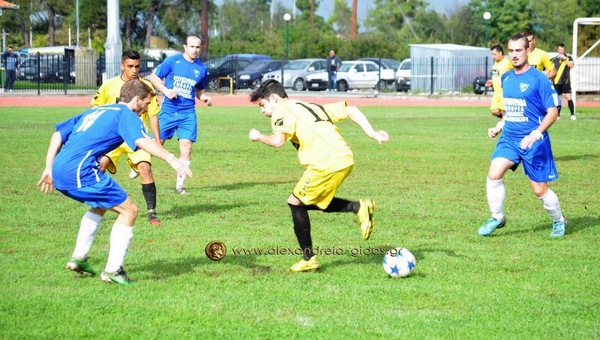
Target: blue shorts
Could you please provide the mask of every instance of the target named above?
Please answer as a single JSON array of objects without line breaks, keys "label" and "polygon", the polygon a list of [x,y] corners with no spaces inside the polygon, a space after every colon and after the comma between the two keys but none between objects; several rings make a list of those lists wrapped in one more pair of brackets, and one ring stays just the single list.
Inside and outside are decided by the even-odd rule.
[{"label": "blue shorts", "polygon": [[176,132],[178,139],[186,139],[196,143],[197,137],[197,118],[195,110],[188,110],[190,111],[172,112],[161,112],[158,116],[160,131],[160,136],[161,140],[165,140],[172,139]]},{"label": "blue shorts", "polygon": [[511,168],[514,172],[522,162],[524,173],[533,181],[539,183],[551,182],[559,178],[552,152],[550,138],[545,138],[534,143],[530,149],[524,150],[520,148],[520,143],[521,139],[516,140],[502,136],[500,138],[492,155],[492,159],[500,157],[508,159],[516,164]]},{"label": "blue shorts", "polygon": [[93,208],[99,208],[110,209],[123,203],[128,197],[127,193],[119,186],[117,182],[107,175],[105,175],[98,183],[77,189],[67,190],[56,189],[65,195],[75,200],[88,205]]}]

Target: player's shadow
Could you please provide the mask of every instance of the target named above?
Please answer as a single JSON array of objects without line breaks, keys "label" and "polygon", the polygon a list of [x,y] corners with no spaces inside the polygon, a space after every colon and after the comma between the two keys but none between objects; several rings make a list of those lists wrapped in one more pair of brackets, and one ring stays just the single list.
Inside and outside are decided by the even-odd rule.
[{"label": "player's shadow", "polygon": [[[565,236],[567,236],[570,234],[575,234],[587,229],[596,227],[600,226],[600,216],[583,216],[581,217],[567,217],[568,223]],[[515,235],[534,232],[550,232],[552,227],[550,222],[548,220],[547,222],[541,223],[529,228],[515,226],[515,229],[507,230],[502,233],[494,234],[490,236]]]},{"label": "player's shadow", "polygon": [[574,161],[584,159],[599,159],[600,155],[594,154],[585,154],[583,155],[568,155],[555,157],[556,162],[557,161]]},{"label": "player's shadow", "polygon": [[256,203],[250,202],[235,204],[205,204],[200,202],[196,202],[196,204],[190,205],[175,205],[169,209],[164,212],[173,216],[178,217],[191,216],[196,215],[200,213],[211,213],[228,210],[241,208],[241,207],[254,205]]},{"label": "player's shadow", "polygon": [[260,186],[264,186],[271,187],[275,185],[282,184],[291,184],[295,183],[293,179],[288,181],[281,181],[259,182],[242,182],[226,184],[214,186],[203,187],[202,190],[215,190],[213,191],[225,190],[229,191],[234,190],[240,190],[253,187]]}]

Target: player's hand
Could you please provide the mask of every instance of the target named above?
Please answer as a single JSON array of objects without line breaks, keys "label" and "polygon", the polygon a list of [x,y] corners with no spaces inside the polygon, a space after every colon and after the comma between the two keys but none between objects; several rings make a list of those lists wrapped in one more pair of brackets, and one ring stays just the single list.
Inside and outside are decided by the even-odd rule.
[{"label": "player's hand", "polygon": [[488,135],[490,139],[492,139],[496,137],[502,130],[501,128],[497,127],[493,127],[488,129]]},{"label": "player's hand", "polygon": [[164,94],[165,96],[172,100],[173,99],[177,97],[177,92],[175,90],[171,89],[167,89]]},{"label": "player's hand", "polygon": [[205,102],[208,106],[212,106],[212,98],[210,96],[203,94],[202,94],[200,98],[201,101]]},{"label": "player's hand", "polygon": [[375,131],[371,138],[375,139],[379,144],[389,141],[390,137],[388,133],[387,132],[382,130],[377,130],[379,131]]},{"label": "player's hand", "polygon": [[54,190],[52,174],[52,170],[50,169],[45,169],[41,176],[40,180],[37,182],[36,186],[41,186],[40,190],[45,193],[51,192]]},{"label": "player's hand", "polygon": [[535,142],[539,140],[534,136],[530,135],[528,135],[522,139],[520,144],[520,148],[524,150],[529,149],[530,149]]},{"label": "player's hand", "polygon": [[190,178],[192,177],[192,173],[189,167],[190,166],[185,165],[180,159],[176,158],[175,158],[168,163],[173,169],[177,171],[178,175],[183,176]]},{"label": "player's hand", "polygon": [[257,130],[256,129],[252,129],[249,133],[249,139],[253,141],[258,141],[260,137],[261,133]]}]

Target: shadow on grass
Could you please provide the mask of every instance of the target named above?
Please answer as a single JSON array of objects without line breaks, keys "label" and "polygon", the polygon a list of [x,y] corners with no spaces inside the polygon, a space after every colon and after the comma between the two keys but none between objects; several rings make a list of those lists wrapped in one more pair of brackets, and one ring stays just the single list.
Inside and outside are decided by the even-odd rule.
[{"label": "shadow on grass", "polygon": [[[568,236],[570,234],[575,234],[584,230],[595,227],[600,226],[600,216],[593,216],[571,217],[567,216],[568,223],[565,236]],[[536,232],[546,232],[549,234],[552,229],[553,228],[549,220],[548,222],[540,223],[533,227],[529,228],[522,225],[518,226],[514,229],[511,230],[501,229],[503,232],[497,234],[495,233],[490,236],[515,235]],[[511,228],[508,224],[506,228]]]},{"label": "shadow on grass", "polygon": [[208,190],[237,190],[249,188],[259,186],[264,186],[271,187],[275,185],[282,184],[295,184],[296,181],[292,180],[287,181],[283,181],[263,182],[249,182],[235,183],[204,187],[201,189]]},{"label": "shadow on grass", "polygon": [[201,203],[190,205],[176,205],[169,209],[164,212],[178,218],[186,216],[193,216],[202,213],[211,213],[241,208],[247,206],[251,206],[255,204],[252,202],[248,202],[244,204],[205,204]]},{"label": "shadow on grass", "polygon": [[596,159],[600,158],[600,155],[594,154],[585,154],[583,155],[571,155],[555,157],[556,162],[557,161],[576,161],[582,159]]}]

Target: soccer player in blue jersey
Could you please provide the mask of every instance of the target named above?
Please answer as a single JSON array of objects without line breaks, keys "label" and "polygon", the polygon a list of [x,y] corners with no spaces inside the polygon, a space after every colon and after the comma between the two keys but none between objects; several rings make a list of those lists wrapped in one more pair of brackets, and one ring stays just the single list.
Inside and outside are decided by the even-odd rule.
[{"label": "soccer player in blue jersey", "polygon": [[558,175],[547,130],[557,119],[560,102],[557,93],[546,75],[529,64],[528,59],[529,44],[526,35],[517,34],[508,41],[508,50],[514,69],[503,74],[502,79],[505,107],[503,119],[494,127],[488,130],[489,138],[495,138],[501,131],[503,132],[492,155],[486,184],[487,198],[492,216],[478,230],[479,235],[489,236],[497,229],[505,226],[506,222],[503,207],[506,194],[503,179],[504,174],[510,169],[514,171],[521,163],[530,181],[531,188],[554,221],[550,237],[563,237],[566,231],[567,221],[562,213],[557,195],[548,186],[548,182],[556,180]]},{"label": "soccer player in blue jersey", "polygon": [[56,125],[56,132],[52,135],[46,158],[46,166],[38,183],[44,193],[48,193],[55,188],[66,196],[91,206],[80,222],[80,228],[72,258],[66,263],[66,268],[86,276],[94,276],[95,272],[87,261],[87,257],[102,219],[107,210],[115,211],[118,215],[111,230],[109,256],[101,278],[104,282],[112,282],[125,286],[134,286],[136,282],[130,279],[123,268],[124,260],[133,235],[133,226],[138,214],[138,208],[123,189],[109,176],[99,170],[100,158],[125,142],[135,151],[140,148],[154,156],[167,161],[181,176],[192,176],[188,167],[154,140],[149,137],[139,116],[148,110],[148,106],[155,94],[150,86],[138,79],[133,79],[126,82],[121,88],[119,104],[95,107]]},{"label": "soccer player in blue jersey", "polygon": [[[160,136],[162,143],[171,138],[176,134],[179,141],[180,159],[183,163],[190,166],[192,146],[197,139],[197,119],[195,109],[195,97],[209,105],[213,105],[211,99],[205,92],[207,80],[207,67],[198,59],[201,45],[201,39],[195,35],[188,36],[184,45],[184,53],[168,57],[154,70],[149,79],[154,87],[164,95],[159,116]],[[185,176],[177,176],[175,191],[180,194],[188,194],[184,186]]]}]

